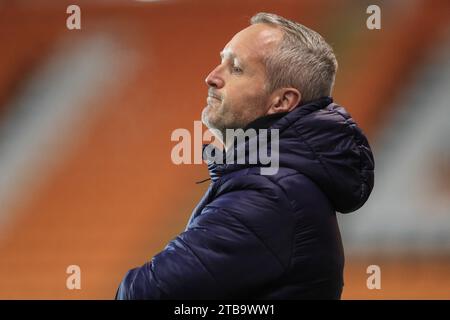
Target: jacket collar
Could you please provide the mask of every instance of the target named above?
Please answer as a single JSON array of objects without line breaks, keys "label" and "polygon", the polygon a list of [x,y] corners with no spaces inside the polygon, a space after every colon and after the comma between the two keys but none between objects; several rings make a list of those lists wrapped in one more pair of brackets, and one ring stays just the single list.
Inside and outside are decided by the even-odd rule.
[{"label": "jacket collar", "polygon": [[[254,129],[258,132],[259,129],[270,129],[268,128],[278,129],[282,131],[288,127],[294,122],[300,118],[310,113],[325,107],[334,101],[334,100],[330,97],[324,97],[308,103],[301,104],[292,111],[283,113],[273,114],[261,117],[253,121],[246,126],[243,130]],[[208,169],[211,179],[213,182],[219,179],[223,175],[229,172],[250,166],[247,164],[227,164],[225,160],[226,158],[226,153],[215,147],[212,152],[217,153],[221,153],[223,160],[222,165],[211,161],[207,161]],[[203,150],[204,151],[209,144],[203,144]],[[234,143],[234,148],[235,154],[238,146]],[[244,148],[248,148],[247,142]]]}]

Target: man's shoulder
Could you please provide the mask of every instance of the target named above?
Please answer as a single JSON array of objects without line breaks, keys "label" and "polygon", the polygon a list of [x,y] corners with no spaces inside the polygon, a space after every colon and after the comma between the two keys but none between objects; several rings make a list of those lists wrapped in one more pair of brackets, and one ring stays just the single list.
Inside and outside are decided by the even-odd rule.
[{"label": "man's shoulder", "polygon": [[214,194],[213,200],[209,205],[218,208],[225,208],[239,212],[248,210],[248,208],[258,208],[262,211],[280,211],[287,212],[292,211],[291,202],[300,200],[305,194],[318,193],[322,193],[312,180],[305,175],[296,170],[280,167],[276,175],[261,175],[259,168],[253,167],[236,172],[231,176],[225,176],[219,181]]},{"label": "man's shoulder", "polygon": [[296,180],[303,181],[307,184],[313,184],[312,180],[304,174],[293,169],[284,167],[278,168],[277,174],[269,175],[265,175],[261,174],[261,167],[253,167],[236,171],[223,177],[218,182],[217,191],[216,195],[219,196],[226,193],[242,190],[257,190],[263,192],[274,192],[276,193],[289,186],[290,182]]}]

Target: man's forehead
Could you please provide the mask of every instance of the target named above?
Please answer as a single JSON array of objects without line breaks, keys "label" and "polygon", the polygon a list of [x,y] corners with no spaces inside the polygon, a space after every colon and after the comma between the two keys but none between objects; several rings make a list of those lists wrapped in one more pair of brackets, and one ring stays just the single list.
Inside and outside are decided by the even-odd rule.
[{"label": "man's forehead", "polygon": [[253,56],[259,56],[269,50],[273,50],[282,37],[282,31],[277,27],[265,24],[254,24],[238,32],[226,45],[221,53],[221,56],[226,57],[231,57],[242,56],[246,57]]}]

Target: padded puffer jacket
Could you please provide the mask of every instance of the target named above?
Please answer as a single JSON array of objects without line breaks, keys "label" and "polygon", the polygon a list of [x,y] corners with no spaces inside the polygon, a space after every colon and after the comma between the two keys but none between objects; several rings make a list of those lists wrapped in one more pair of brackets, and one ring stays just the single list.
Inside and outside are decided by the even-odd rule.
[{"label": "padded puffer jacket", "polygon": [[115,295],[119,299],[340,299],[343,287],[344,252],[335,212],[346,213],[355,211],[365,203],[371,193],[374,182],[374,159],[366,137],[344,108],[334,103],[331,97],[324,98],[302,105],[272,123],[270,129],[279,129],[279,169],[275,175],[261,175],[261,164],[209,164],[211,182],[206,193],[194,210],[185,231],[172,240],[162,251],[141,267],[129,270]]}]

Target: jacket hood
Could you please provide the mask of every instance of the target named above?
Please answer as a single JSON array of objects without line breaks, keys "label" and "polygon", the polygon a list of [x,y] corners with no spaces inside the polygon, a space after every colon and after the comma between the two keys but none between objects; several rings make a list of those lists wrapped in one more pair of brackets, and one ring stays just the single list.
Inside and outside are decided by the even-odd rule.
[{"label": "jacket hood", "polygon": [[[374,182],[374,158],[368,141],[364,134],[344,108],[334,103],[331,97],[325,97],[298,107],[273,123],[269,129],[279,129],[279,167],[293,169],[314,181],[330,200],[337,212],[346,213],[359,209],[367,200],[373,188]],[[208,168],[213,181],[219,177],[234,171],[253,166],[261,166],[259,161],[254,165],[245,160],[245,164],[218,164],[214,162],[208,162]],[[242,144],[247,151],[249,145],[248,141]],[[239,147],[235,145],[234,152]],[[268,143],[269,149],[272,144]]]}]

